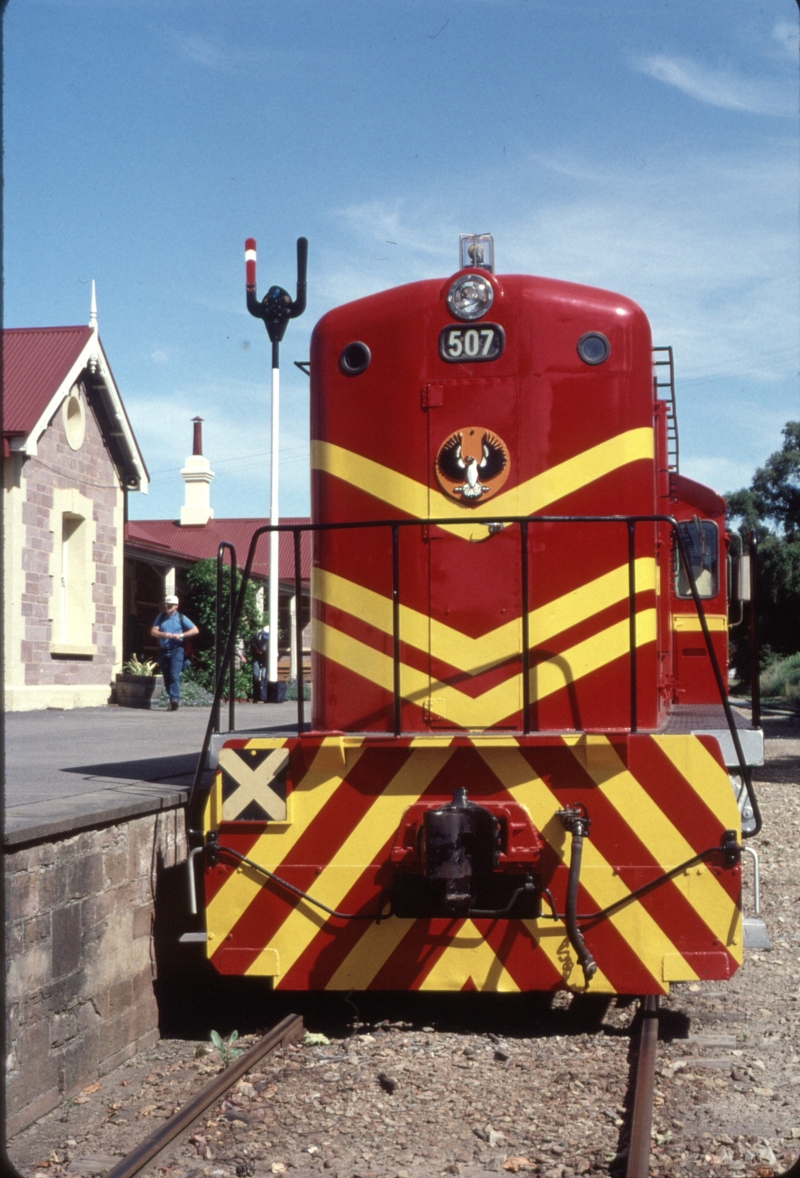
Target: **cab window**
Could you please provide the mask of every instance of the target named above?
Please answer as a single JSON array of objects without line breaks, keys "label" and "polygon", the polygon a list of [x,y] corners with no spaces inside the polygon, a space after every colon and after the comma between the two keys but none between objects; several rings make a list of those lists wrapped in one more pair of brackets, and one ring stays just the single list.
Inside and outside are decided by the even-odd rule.
[{"label": "cab window", "polygon": [[[686,555],[691,565],[699,597],[706,599],[716,596],[719,586],[719,538],[717,525],[711,521],[695,518],[691,521],[680,521],[678,526]],[[676,542],[675,547],[675,588],[677,596],[681,598],[692,598],[689,580],[680,557],[680,553]]]}]

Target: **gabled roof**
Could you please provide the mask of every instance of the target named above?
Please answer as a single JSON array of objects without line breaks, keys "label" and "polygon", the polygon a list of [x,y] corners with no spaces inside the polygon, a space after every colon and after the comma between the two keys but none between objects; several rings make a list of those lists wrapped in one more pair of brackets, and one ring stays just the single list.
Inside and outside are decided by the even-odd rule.
[{"label": "gabled roof", "polygon": [[5,435],[29,435],[53,398],[67,379],[93,333],[89,326],[42,329],[35,328],[7,329],[3,331],[3,431]]},{"label": "gabled roof", "polygon": [[31,456],[36,455],[38,440],[77,380],[81,379],[87,399],[97,418],[124,485],[146,492],[149,476],[95,327],[68,327],[3,329],[3,445]]},{"label": "gabled roof", "polygon": [[[150,555],[161,560],[172,559],[178,564],[193,564],[200,560],[216,558],[220,542],[225,541],[233,544],[236,550],[237,563],[240,568],[244,566],[253,534],[259,528],[270,522],[264,518],[235,518],[231,519],[212,519],[203,526],[181,526],[178,522],[169,520],[143,520],[129,521],[125,526],[125,547],[127,555]],[[294,578],[294,557],[293,534],[281,533],[279,548],[279,575],[282,582],[291,582]],[[258,542],[253,571],[260,579],[269,576],[269,536],[265,533]],[[301,577],[306,581],[310,578],[311,564],[311,539],[309,531],[301,534]],[[293,517],[279,520],[283,525],[306,525],[311,522],[309,518]],[[230,557],[229,552],[225,558],[227,563]]]}]

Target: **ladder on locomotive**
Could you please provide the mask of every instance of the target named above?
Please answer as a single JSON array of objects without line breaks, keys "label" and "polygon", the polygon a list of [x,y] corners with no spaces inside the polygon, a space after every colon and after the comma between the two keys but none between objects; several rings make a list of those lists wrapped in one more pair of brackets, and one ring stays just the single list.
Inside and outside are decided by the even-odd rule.
[{"label": "ladder on locomotive", "polygon": [[[676,408],[673,351],[672,346],[656,346],[652,347],[654,373],[653,380],[655,397],[665,401],[667,408],[667,454],[670,488],[672,494],[675,490],[675,480],[679,470],[679,446]],[[666,390],[665,394],[661,395],[661,390]]]}]

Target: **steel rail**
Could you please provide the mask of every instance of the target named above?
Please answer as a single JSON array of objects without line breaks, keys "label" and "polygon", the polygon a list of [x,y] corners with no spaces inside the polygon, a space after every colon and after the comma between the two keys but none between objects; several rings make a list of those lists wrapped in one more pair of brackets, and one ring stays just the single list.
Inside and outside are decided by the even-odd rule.
[{"label": "steel rail", "polygon": [[634,1103],[631,1123],[626,1178],[648,1178],[649,1173],[657,1043],[658,1037],[658,996],[650,995],[645,997],[643,1004],[635,1087]]},{"label": "steel rail", "polygon": [[105,1178],[132,1178],[152,1163],[154,1159],[178,1137],[191,1127],[193,1123],[239,1079],[262,1058],[277,1048],[298,1039],[303,1031],[303,1019],[297,1015],[288,1015],[195,1096],[157,1130],[142,1142],[107,1172]]}]

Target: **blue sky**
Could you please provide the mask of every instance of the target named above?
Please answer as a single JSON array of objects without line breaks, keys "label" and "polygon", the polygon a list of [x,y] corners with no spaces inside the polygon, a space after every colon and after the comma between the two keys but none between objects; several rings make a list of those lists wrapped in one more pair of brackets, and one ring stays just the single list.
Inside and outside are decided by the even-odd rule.
[{"label": "blue sky", "polygon": [[97,282],[101,337],[153,478],[149,496],[131,496],[132,517],[176,517],[184,496],[178,471],[190,449],[192,416],[202,415],[216,516],[268,513],[269,347],[263,325],[246,314],[242,242],[252,234],[259,245],[259,294],[274,282],[294,290],[296,237],[310,239],[308,310],[289,326],[282,350],[281,513],[308,511],[308,386],[291,361],[306,359],[313,322],[337,303],[394,285],[456,270],[458,232],[493,231],[499,271],[537,273],[619,290],[644,306],[657,342],[675,346],[682,471],[723,491],[740,487],[780,441],[781,426],[800,412],[800,132],[797,0],[302,0],[10,0],[4,19],[5,91],[5,325],[56,325],[87,322],[92,278]]}]

